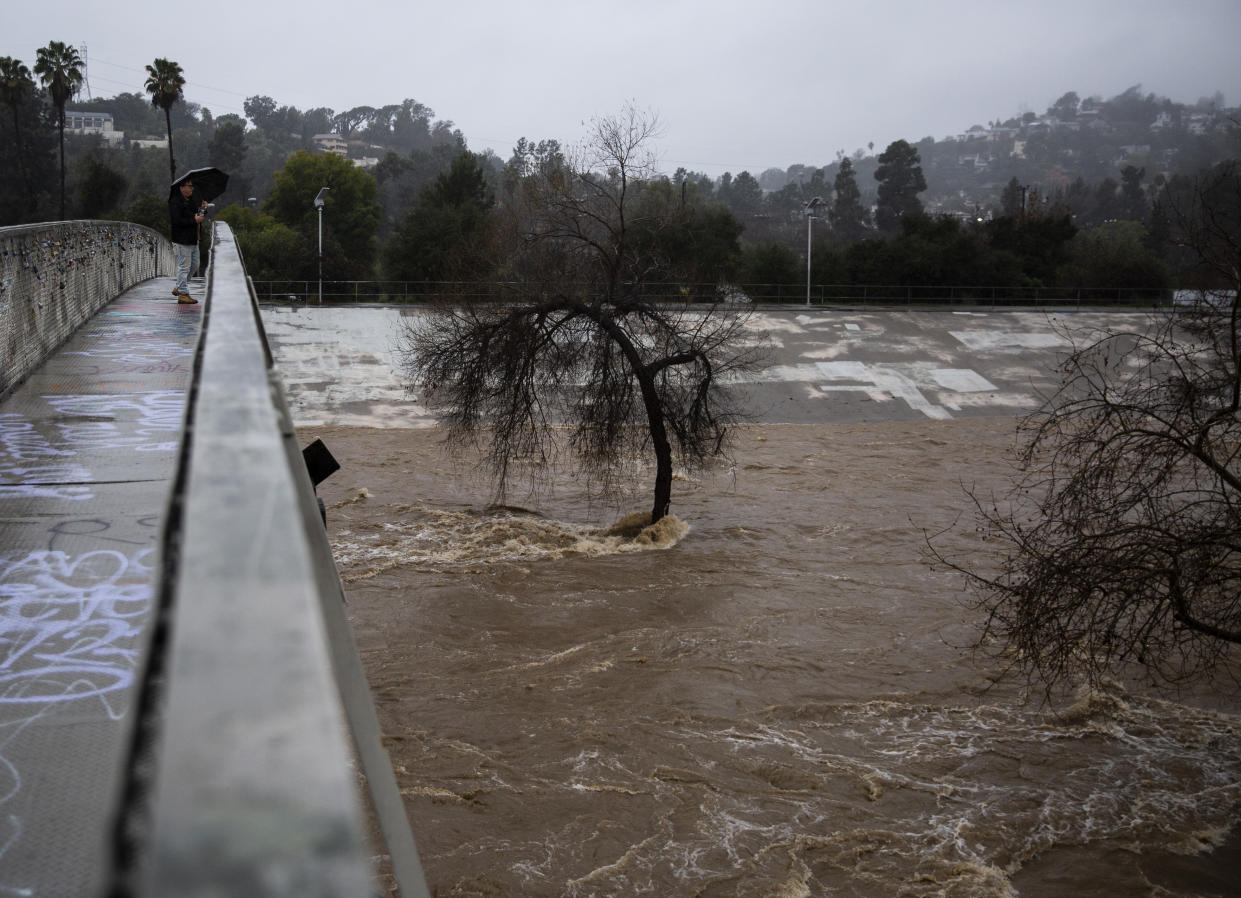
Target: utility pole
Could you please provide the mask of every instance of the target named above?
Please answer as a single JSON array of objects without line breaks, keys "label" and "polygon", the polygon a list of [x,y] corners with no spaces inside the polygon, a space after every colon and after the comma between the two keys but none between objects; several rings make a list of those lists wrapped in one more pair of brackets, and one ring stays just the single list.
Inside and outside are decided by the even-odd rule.
[{"label": "utility pole", "polygon": [[817,196],[805,203],[803,212],[807,219],[807,271],[806,304],[807,308],[811,308],[811,284],[812,262],[812,224],[815,217],[814,210],[824,202],[821,197]]},{"label": "utility pole", "polygon": [[322,246],[322,222],[323,208],[325,200],[325,194],[331,189],[328,187],[322,187],[314,199],[314,205],[318,213],[318,301],[321,306],[323,297],[322,288],[322,263],[323,259]]}]

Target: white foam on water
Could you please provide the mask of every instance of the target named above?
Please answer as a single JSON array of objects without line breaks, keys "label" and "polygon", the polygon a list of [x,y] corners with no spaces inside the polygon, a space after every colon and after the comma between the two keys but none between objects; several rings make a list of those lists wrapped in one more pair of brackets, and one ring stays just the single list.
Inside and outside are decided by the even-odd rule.
[{"label": "white foam on water", "polygon": [[830,883],[851,894],[951,895],[1013,898],[1012,877],[1026,862],[1058,846],[1099,846],[1099,850],[1200,852],[1220,843],[1241,805],[1241,718],[1113,692],[1088,696],[1062,714],[1000,705],[928,706],[899,698],[791,709],[769,708],[762,717],[715,730],[708,720],[684,719],[659,736],[683,747],[683,767],[631,770],[600,749],[577,755],[571,779],[574,790],[656,796],[671,816],[643,840],[591,871],[590,882],[602,894],[634,894],[658,870],[671,864],[680,883],[746,882],[752,894],[804,894]]},{"label": "white foam on water", "polygon": [[332,542],[335,561],[345,583],[366,579],[393,568],[427,566],[436,567],[553,560],[570,555],[593,557],[673,547],[688,533],[690,527],[672,514],[651,525],[644,524],[650,515],[631,515],[606,529],[544,519],[534,515],[519,515],[508,512],[477,514],[441,510],[422,506],[406,506],[399,509],[404,519],[373,524],[360,523],[335,535]]}]

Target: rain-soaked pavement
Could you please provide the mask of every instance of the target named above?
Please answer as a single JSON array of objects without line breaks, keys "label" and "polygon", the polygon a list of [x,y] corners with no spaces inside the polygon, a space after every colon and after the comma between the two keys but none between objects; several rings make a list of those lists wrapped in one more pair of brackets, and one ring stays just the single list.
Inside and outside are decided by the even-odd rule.
[{"label": "rain-soaked pavement", "polygon": [[[0,895],[74,896],[100,894],[100,878],[106,867],[115,808],[149,630],[158,561],[157,544],[182,439],[184,407],[201,320],[201,305],[179,305],[171,295],[172,278],[157,278],[131,288],[90,319],[49,359],[0,403]],[[201,284],[191,288],[201,299]]]}]

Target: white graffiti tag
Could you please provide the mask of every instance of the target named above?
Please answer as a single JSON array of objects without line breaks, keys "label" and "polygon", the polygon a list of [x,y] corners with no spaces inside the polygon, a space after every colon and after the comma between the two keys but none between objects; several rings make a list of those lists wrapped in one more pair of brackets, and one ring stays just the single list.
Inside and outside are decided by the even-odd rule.
[{"label": "white graffiti tag", "polygon": [[[186,392],[178,390],[116,395],[52,395],[44,397],[50,407],[63,417],[56,422],[64,446],[73,449],[127,449],[137,451],[175,451],[180,445]],[[114,421],[118,418],[128,419],[136,416],[136,421],[124,428],[124,436]]]},{"label": "white graffiti tag", "polygon": [[75,500],[92,498],[90,488],[79,485],[94,479],[89,471],[73,460],[75,452],[71,449],[54,446],[22,415],[14,413],[0,414],[0,498],[53,498]]},{"label": "white graffiti tag", "polygon": [[153,595],[152,572],[145,562],[149,547],[131,556],[115,550],[96,550],[73,558],[62,551],[37,550],[16,561],[0,559],[0,706],[16,703],[49,703],[82,700],[127,688],[134,680],[142,636],[150,615]]}]

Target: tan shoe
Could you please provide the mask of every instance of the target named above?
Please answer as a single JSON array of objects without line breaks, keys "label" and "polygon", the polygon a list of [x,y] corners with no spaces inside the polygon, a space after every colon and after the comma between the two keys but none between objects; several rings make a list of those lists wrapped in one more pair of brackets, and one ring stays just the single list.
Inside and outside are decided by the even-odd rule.
[{"label": "tan shoe", "polygon": [[174,288],[171,295],[178,296],[182,293],[180,290],[176,288]]},{"label": "tan shoe", "polygon": [[180,294],[178,300],[178,304],[195,304],[199,301],[188,294]]}]

